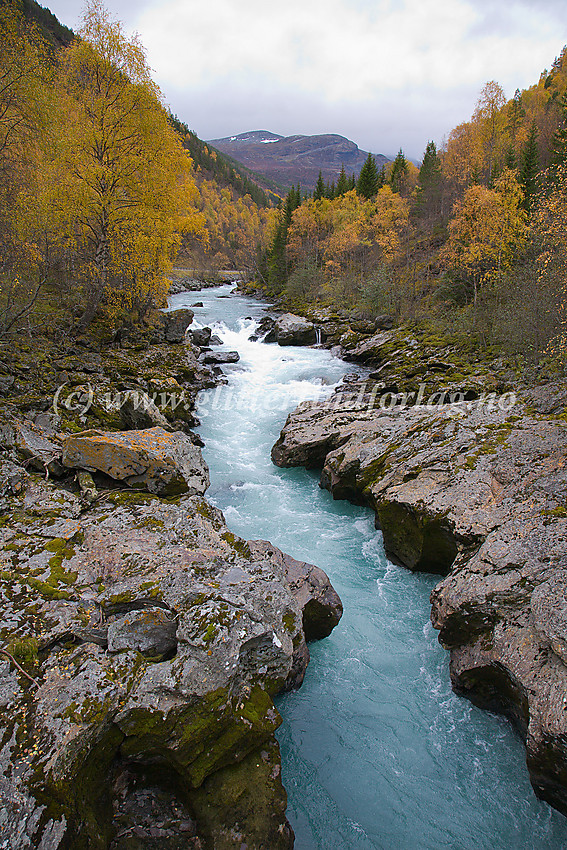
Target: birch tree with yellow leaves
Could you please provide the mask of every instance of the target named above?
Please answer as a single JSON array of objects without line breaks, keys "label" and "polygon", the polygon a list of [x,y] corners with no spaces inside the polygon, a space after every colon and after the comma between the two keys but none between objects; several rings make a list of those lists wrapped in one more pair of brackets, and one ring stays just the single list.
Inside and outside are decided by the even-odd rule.
[{"label": "birch tree with yellow leaves", "polygon": [[491,281],[498,281],[504,272],[508,270],[515,253],[523,243],[527,232],[525,212],[522,208],[523,193],[513,171],[505,169],[492,190],[480,185],[473,185],[465,193],[462,200],[456,202],[453,209],[453,217],[449,224],[449,238],[441,253],[441,259],[467,282],[472,290],[473,314],[476,319],[478,295],[481,287]]},{"label": "birch tree with yellow leaves", "polygon": [[68,118],[61,128],[52,165],[62,189],[57,200],[58,214],[67,219],[68,232],[73,234],[86,303],[78,328],[87,328],[104,298],[111,307],[136,308],[141,314],[153,303],[162,303],[168,287],[166,276],[184,231],[203,231],[203,220],[194,207],[198,193],[192,175],[192,162],[167,119],[158,88],[152,81],[144,50],[136,36],[128,38],[98,0],[88,3],[79,37],[65,52],[61,65],[59,88]]}]

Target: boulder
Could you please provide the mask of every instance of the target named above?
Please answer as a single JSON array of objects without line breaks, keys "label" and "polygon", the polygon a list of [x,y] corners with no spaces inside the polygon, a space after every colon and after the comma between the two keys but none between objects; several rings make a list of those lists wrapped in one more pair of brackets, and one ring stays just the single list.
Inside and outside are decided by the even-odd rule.
[{"label": "boulder", "polygon": [[205,348],[209,345],[211,337],[211,330],[209,327],[199,328],[200,329],[189,330],[187,335],[192,344],[200,348]]},{"label": "boulder", "polygon": [[14,448],[17,452],[30,466],[39,471],[49,473],[57,478],[66,473],[60,462],[61,448],[60,444],[52,439],[52,434],[38,424],[12,416],[6,416],[0,428],[0,443],[9,448]]},{"label": "boulder", "polygon": [[237,351],[227,351],[213,352],[207,351],[203,357],[203,363],[207,365],[218,365],[239,362],[240,356]]},{"label": "boulder", "polygon": [[313,322],[291,313],[287,313],[277,318],[274,329],[277,343],[282,346],[291,345],[313,345],[316,341],[316,330]]},{"label": "boulder", "polygon": [[144,489],[150,492],[163,495],[175,495],[183,493],[204,493],[209,484],[208,470],[198,447],[194,446],[190,438],[182,432],[169,433],[159,427],[149,429],[117,433],[113,432],[89,431],[66,437],[63,443],[62,464],[67,467],[99,471],[136,489]]},{"label": "boulder", "polygon": [[163,337],[166,342],[173,343],[180,343],[184,341],[187,329],[193,320],[194,314],[192,310],[185,308],[163,312],[160,315],[160,321],[163,331]]}]

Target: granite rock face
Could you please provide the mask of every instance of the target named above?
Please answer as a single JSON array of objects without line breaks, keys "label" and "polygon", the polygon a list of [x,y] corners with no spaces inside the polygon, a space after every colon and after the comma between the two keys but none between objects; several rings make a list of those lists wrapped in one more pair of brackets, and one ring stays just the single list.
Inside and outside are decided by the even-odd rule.
[{"label": "granite rock face", "polygon": [[565,385],[544,385],[515,402],[511,394],[452,404],[395,405],[389,392],[383,405],[368,381],[345,386],[323,403],[303,403],[290,415],[271,455],[279,466],[305,465],[322,468],[321,483],[337,498],[346,498],[373,507],[389,558],[410,569],[437,572],[445,576],[432,593],[432,621],[443,645],[451,651],[451,676],[454,689],[484,707],[508,714],[525,736],[529,773],[536,793],[567,815],[567,464],[567,427],[564,414]]},{"label": "granite rock face", "polygon": [[309,657],[305,638],[326,634],[340,617],[340,602],[320,569],[294,561],[266,542],[246,542],[229,532],[221,513],[197,494],[167,501],[148,493],[108,491],[87,508],[78,496],[36,476],[27,476],[17,494],[7,495],[10,522],[0,522],[0,591],[2,595],[0,681],[2,711],[0,842],[11,848],[121,848],[127,834],[137,836],[141,848],[160,838],[160,847],[229,848],[236,846],[291,848],[294,835],[285,818],[286,795],[281,782],[275,730],[281,721],[271,697],[301,683]]}]

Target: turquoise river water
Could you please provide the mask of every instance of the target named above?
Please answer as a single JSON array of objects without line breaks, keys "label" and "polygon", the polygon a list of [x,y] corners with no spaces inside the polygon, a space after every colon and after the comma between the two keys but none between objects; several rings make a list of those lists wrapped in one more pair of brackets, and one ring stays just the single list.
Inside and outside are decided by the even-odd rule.
[{"label": "turquoise river water", "polygon": [[267,539],[297,558],[317,564],[328,573],[344,604],[344,618],[329,638],[311,645],[311,660],[302,689],[276,699],[284,721],[279,731],[284,782],[288,795],[288,817],[296,833],[296,850],[556,850],[567,847],[567,819],[536,798],[528,781],[523,744],[506,719],[482,711],[451,692],[447,656],[429,622],[429,594],[438,578],[409,572],[388,562],[371,511],[334,499],[318,486],[318,473],[301,469],[278,469],[270,462],[270,451],[289,412],[300,400],[325,396],[352,366],[319,349],[267,345],[247,339],[265,312],[259,301],[230,294],[230,285],[171,297],[171,308],[203,302],[195,311],[194,326],[211,325],[227,349],[240,351],[240,363],[223,367],[229,384],[201,394],[199,409],[205,457],[211,472],[210,500],[223,510],[230,528],[242,537]]}]

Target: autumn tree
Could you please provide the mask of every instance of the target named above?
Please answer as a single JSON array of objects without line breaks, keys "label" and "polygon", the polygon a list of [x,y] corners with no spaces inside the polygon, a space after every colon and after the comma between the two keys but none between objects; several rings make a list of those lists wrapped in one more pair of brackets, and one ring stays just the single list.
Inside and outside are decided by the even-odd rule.
[{"label": "autumn tree", "polygon": [[488,81],[481,91],[473,117],[473,125],[476,129],[476,133],[482,165],[482,177],[485,185],[490,185],[493,181],[499,163],[503,160],[505,137],[504,131],[506,120],[504,108],[506,104],[505,94],[501,86],[495,81]]},{"label": "autumn tree", "polygon": [[196,196],[190,159],[169,123],[150,73],[143,48],[136,37],[128,39],[98,0],[92,0],[86,10],[80,36],[66,51],[62,61],[60,84],[66,98],[69,119],[60,138],[56,164],[62,174],[67,175],[59,202],[75,230],[76,243],[81,255],[87,302],[79,326],[84,328],[91,322],[103,298],[130,308],[136,304],[144,309],[153,302],[163,300],[167,287],[165,277],[179,244],[180,232],[185,229],[198,229],[201,225],[192,205]]},{"label": "autumn tree", "polygon": [[553,180],[549,181],[546,191],[541,193],[534,211],[534,225],[540,248],[538,262],[538,288],[548,294],[548,304],[545,317],[546,321],[545,333],[550,342],[549,349],[551,353],[558,354],[565,358],[567,351],[567,163],[562,163],[554,169]]},{"label": "autumn tree", "polygon": [[515,252],[523,242],[526,232],[525,213],[522,207],[523,193],[513,171],[505,170],[497,181],[493,190],[477,184],[467,190],[462,200],[455,203],[452,219],[449,224],[449,237],[441,255],[448,267],[456,271],[471,286],[473,301],[473,314],[476,320],[478,294],[481,287],[490,281],[498,281],[503,273],[508,270]]},{"label": "autumn tree", "polygon": [[5,333],[31,310],[46,279],[46,269],[41,247],[26,228],[26,223],[33,223],[29,213],[38,191],[37,181],[49,117],[52,106],[49,87],[51,69],[44,44],[35,26],[29,23],[13,4],[0,7],[0,127],[0,333]]}]

